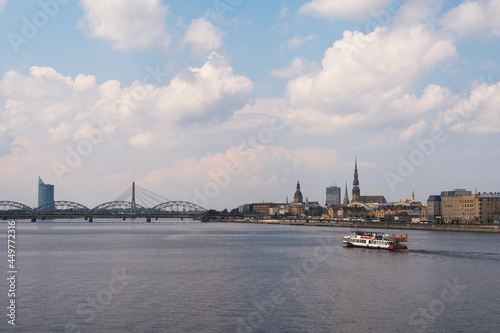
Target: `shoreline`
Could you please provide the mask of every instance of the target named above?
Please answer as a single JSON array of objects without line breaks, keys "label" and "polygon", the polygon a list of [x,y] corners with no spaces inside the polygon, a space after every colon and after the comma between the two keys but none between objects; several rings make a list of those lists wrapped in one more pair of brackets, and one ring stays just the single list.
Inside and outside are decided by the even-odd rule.
[{"label": "shoreline", "polygon": [[209,223],[213,222],[230,223],[247,223],[260,224],[283,225],[313,226],[318,227],[332,227],[358,229],[385,229],[418,230],[442,231],[463,232],[499,233],[500,233],[500,225],[452,225],[406,224],[398,224],[364,223],[342,222],[318,222],[294,221],[272,220],[239,220],[235,219],[231,220],[221,220],[215,219],[208,222]]}]

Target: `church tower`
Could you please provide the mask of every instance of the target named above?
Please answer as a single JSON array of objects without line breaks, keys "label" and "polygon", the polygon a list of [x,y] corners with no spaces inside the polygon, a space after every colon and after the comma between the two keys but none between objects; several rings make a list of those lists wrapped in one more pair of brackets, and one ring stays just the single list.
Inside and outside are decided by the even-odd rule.
[{"label": "church tower", "polygon": [[300,184],[298,180],[296,191],[294,197],[294,203],[301,203],[303,202],[303,198],[302,194],[300,190]]},{"label": "church tower", "polygon": [[352,202],[358,202],[360,199],[360,192],[358,174],[357,163],[357,159],[356,157],[355,162],[354,179],[353,183],[352,196]]},{"label": "church tower", "polygon": [[347,185],[347,181],[345,184],[345,194],[343,203],[344,205],[348,205],[349,203],[348,190]]}]

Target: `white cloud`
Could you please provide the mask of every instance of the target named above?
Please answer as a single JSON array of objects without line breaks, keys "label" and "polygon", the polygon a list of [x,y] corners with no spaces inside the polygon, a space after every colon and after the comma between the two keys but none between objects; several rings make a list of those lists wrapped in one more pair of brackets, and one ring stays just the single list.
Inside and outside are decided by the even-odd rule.
[{"label": "white cloud", "polygon": [[146,176],[138,180],[141,185],[154,191],[168,186],[176,189],[176,184],[183,184],[178,188],[185,188],[189,189],[187,200],[209,207],[225,206],[234,207],[243,203],[238,198],[245,197],[250,201],[259,201],[263,199],[261,195],[257,198],[248,197],[248,193],[256,192],[265,193],[265,200],[274,201],[284,200],[288,191],[293,195],[298,170],[309,173],[326,170],[343,163],[339,152],[333,149],[328,149],[309,147],[290,149],[271,145],[269,146],[257,145],[255,146],[234,146],[220,153],[208,154],[199,158],[188,158],[177,162],[172,167],[156,169]]},{"label": "white cloud", "polygon": [[224,49],[224,44],[222,40],[223,35],[224,35],[222,31],[204,18],[199,18],[192,21],[185,34],[184,38],[184,42],[190,45],[194,54],[198,56],[206,56],[214,51],[221,53]]},{"label": "white cloud", "polygon": [[200,68],[189,68],[177,74],[167,87],[158,88],[154,95],[154,107],[156,115],[165,122],[188,123],[203,123],[220,121],[244,105],[253,88],[252,81],[243,76],[235,75],[229,63],[220,55],[212,53],[206,63]]},{"label": "white cloud", "polygon": [[456,101],[453,106],[440,112],[437,122],[433,126],[457,132],[463,132],[479,134],[500,133],[500,114],[498,111],[500,108],[500,82],[489,85],[485,83],[479,85],[471,90],[470,96],[466,98],[462,98]]},{"label": "white cloud", "polygon": [[126,1],[114,0],[105,1],[97,0],[81,0],[81,5],[84,11],[84,16],[79,25],[81,28],[86,30],[94,37],[107,39],[113,41],[115,48],[120,50],[141,49],[148,49],[155,48],[164,49],[170,45],[170,37],[167,32],[166,21],[168,7],[163,5],[161,0],[130,0]]},{"label": "white cloud", "polygon": [[306,36],[296,35],[295,36],[285,43],[280,46],[282,50],[286,47],[287,48],[297,48],[299,47],[306,42],[318,39],[320,37],[317,35],[310,35]]},{"label": "white cloud", "polygon": [[299,8],[298,12],[302,14],[306,14],[318,17],[331,19],[338,18],[343,18],[357,20],[364,20],[368,19],[376,13],[386,7],[393,0],[373,0],[369,1],[363,0],[313,0],[306,3]]},{"label": "white cloud", "polygon": [[[28,76],[14,71],[8,71],[0,82],[0,95],[5,96],[6,100],[2,117],[2,125],[5,129],[0,129],[0,137],[5,130],[13,135],[8,145],[22,145],[29,151],[46,151],[59,152],[67,143],[78,143],[99,127],[103,120],[110,121],[108,138],[137,149],[165,149],[189,143],[184,133],[187,127],[197,123],[207,125],[221,123],[246,104],[253,87],[252,81],[243,76],[234,74],[230,65],[223,57],[213,53],[201,68],[187,68],[176,75],[166,87],[156,87],[136,81],[129,87],[120,87],[120,82],[111,80],[100,85],[96,84],[94,76],[79,75],[74,79],[62,75],[49,67],[32,67]],[[9,147],[0,147],[0,150],[7,151]]]},{"label": "white cloud", "polygon": [[399,139],[404,140],[409,140],[414,138],[417,137],[422,134],[427,127],[427,124],[425,120],[422,120],[410,126],[410,127],[400,133],[399,138]]},{"label": "white cloud", "polygon": [[6,9],[5,8],[5,6],[8,1],[9,0],[0,0],[0,10]]},{"label": "white cloud", "polygon": [[320,68],[318,62],[310,62],[310,63],[303,59],[299,57],[295,57],[292,61],[288,67],[280,69],[275,69],[271,71],[271,75],[277,77],[291,78],[318,70]]},{"label": "white cloud", "polygon": [[391,109],[404,110],[406,116],[413,116],[420,117],[430,110],[437,110],[452,104],[457,98],[451,94],[448,89],[435,85],[430,85],[425,88],[421,97],[419,98],[412,94],[406,94],[400,98],[393,101],[390,105]]},{"label": "white cloud", "polygon": [[[420,24],[427,23],[434,24],[436,19],[439,15],[440,11],[442,10],[443,0],[408,0],[402,4],[398,11],[392,11],[392,14],[396,14],[393,18],[392,25],[398,27],[411,26],[416,24]],[[400,2],[399,0],[394,3]]]},{"label": "white cloud", "polygon": [[500,16],[500,2],[496,0],[481,0],[479,1],[467,1],[454,8],[445,14],[441,22],[444,26],[454,31],[463,36],[467,36],[487,33],[491,35],[500,36],[500,22],[498,19]]},{"label": "white cloud", "polygon": [[[335,128],[342,128],[354,126],[370,126],[375,127],[402,120],[408,115],[409,111],[394,108],[393,102],[410,93],[421,74],[434,68],[443,61],[456,56],[456,50],[452,40],[441,37],[433,31],[422,25],[417,25],[396,30],[385,28],[378,28],[370,34],[346,31],[342,39],[337,41],[325,53],[321,70],[314,74],[301,76],[289,82],[287,89],[291,107],[297,116],[296,121],[301,127],[314,131],[330,131]],[[434,93],[439,94],[438,88]]]}]

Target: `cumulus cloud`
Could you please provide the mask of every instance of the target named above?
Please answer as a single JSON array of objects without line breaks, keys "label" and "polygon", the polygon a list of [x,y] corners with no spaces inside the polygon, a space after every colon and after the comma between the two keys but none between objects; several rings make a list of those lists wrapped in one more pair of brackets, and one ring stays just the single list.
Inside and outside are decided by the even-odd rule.
[{"label": "cumulus cloud", "polygon": [[216,27],[210,22],[204,18],[199,18],[192,21],[185,34],[184,39],[184,43],[190,45],[193,53],[198,56],[206,56],[214,51],[221,53],[224,49],[224,44],[222,38],[224,34],[220,29]]},{"label": "cumulus cloud", "polygon": [[233,112],[243,106],[248,98],[253,88],[252,80],[240,75],[235,75],[232,68],[224,57],[216,53],[212,53],[205,64],[199,68],[189,68],[179,73],[173,78],[168,86],[157,89],[154,95],[154,106],[156,115],[165,122],[189,123],[216,122],[225,118]]},{"label": "cumulus cloud", "polygon": [[454,31],[463,36],[467,36],[487,33],[491,35],[500,36],[500,22],[497,17],[500,17],[500,2],[496,0],[480,0],[478,1],[467,1],[454,8],[444,15],[441,22],[444,26]]},{"label": "cumulus cloud", "polygon": [[169,46],[170,42],[170,37],[167,32],[166,21],[168,7],[162,4],[161,0],[130,0],[126,1],[112,0],[108,1],[92,0],[81,0],[81,5],[84,11],[84,16],[79,25],[80,28],[88,31],[91,36],[110,40],[114,43],[114,47],[119,50],[146,49],[156,48],[163,49]]},{"label": "cumulus cloud", "polygon": [[406,94],[400,98],[395,100],[390,104],[390,108],[398,110],[405,110],[405,116],[413,116],[420,117],[430,110],[437,110],[450,105],[457,99],[456,96],[453,96],[448,89],[440,86],[431,84],[425,88],[420,98],[413,94]]},{"label": "cumulus cloud", "polygon": [[319,69],[319,64],[316,62],[309,62],[299,57],[295,57],[292,61],[288,67],[280,69],[275,69],[271,71],[271,75],[277,77],[290,78],[294,77],[315,71]]},{"label": "cumulus cloud", "polygon": [[304,75],[290,81],[287,88],[291,108],[297,116],[296,121],[309,130],[329,131],[333,128],[356,126],[379,126],[407,117],[407,110],[388,107],[410,92],[421,74],[434,68],[443,61],[456,57],[456,49],[451,39],[443,38],[422,24],[395,30],[380,28],[369,34],[346,31],[342,39],[337,41],[325,53],[321,70],[311,75]]},{"label": "cumulus cloud", "polygon": [[439,116],[434,126],[457,132],[464,132],[478,134],[500,133],[500,114],[498,111],[500,108],[500,82],[489,85],[485,83],[480,84],[473,88],[468,97],[458,99],[452,106],[439,112]]},{"label": "cumulus cloud", "polygon": [[298,11],[299,13],[328,19],[341,18],[357,20],[367,20],[377,12],[385,8],[393,0],[373,0],[369,1],[363,0],[313,0],[306,3],[300,7]]},{"label": "cumulus cloud", "polygon": [[74,79],[63,75],[48,67],[32,67],[27,75],[14,71],[8,71],[0,82],[0,94],[6,98],[3,113],[3,124],[15,137],[10,144],[21,144],[31,151],[53,149],[60,149],[59,145],[86,139],[106,119],[107,135],[119,136],[120,140],[135,148],[145,148],[153,146],[163,149],[177,145],[183,140],[182,128],[194,123],[217,123],[223,121],[246,103],[254,84],[246,77],[234,74],[232,68],[222,56],[213,54],[201,68],[189,68],[177,74],[166,87],[157,87],[137,81],[128,87],[121,87],[118,81],[111,80],[99,85],[93,76],[79,75]]}]

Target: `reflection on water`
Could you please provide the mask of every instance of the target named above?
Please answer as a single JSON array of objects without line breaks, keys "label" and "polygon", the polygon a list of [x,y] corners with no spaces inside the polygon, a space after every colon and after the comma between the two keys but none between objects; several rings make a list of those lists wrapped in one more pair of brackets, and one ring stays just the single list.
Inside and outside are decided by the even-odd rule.
[{"label": "reflection on water", "polygon": [[[17,329],[24,332],[299,332],[388,332],[399,331],[420,332],[467,332],[479,327],[493,333],[500,328],[500,316],[495,306],[499,295],[491,286],[496,285],[500,270],[499,235],[418,231],[410,231],[409,252],[396,252],[346,247],[340,242],[349,229],[293,226],[210,223],[187,221],[152,222],[108,220],[89,223],[71,221],[18,224],[19,308]],[[441,301],[441,295],[449,282],[466,286],[452,302]],[[0,288],[6,291],[6,281],[1,281]],[[1,322],[0,329],[6,328],[6,322]]]}]

